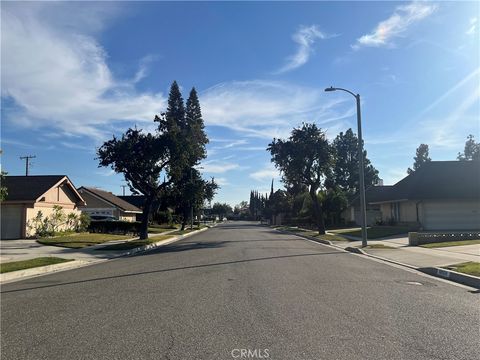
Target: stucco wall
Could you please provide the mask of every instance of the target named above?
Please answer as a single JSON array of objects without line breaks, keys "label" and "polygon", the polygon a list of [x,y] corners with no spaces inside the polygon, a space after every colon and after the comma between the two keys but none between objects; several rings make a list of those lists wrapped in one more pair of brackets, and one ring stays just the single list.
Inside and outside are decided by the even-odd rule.
[{"label": "stucco wall", "polygon": [[[26,214],[25,233],[26,237],[30,237],[35,235],[35,230],[27,225],[32,223],[32,219],[36,217],[39,211],[43,212],[42,213],[42,218],[50,217],[54,210],[53,208],[54,204],[49,204],[37,203],[33,206],[26,206]],[[68,214],[73,213],[79,216],[82,212],[71,205],[69,206],[62,206],[62,210],[65,215],[68,216]],[[66,230],[64,226],[60,226],[58,230]]]},{"label": "stucco wall", "polygon": [[113,205],[94,196],[90,194],[85,191],[81,192],[80,193],[85,201],[86,202],[86,206],[80,208],[106,208],[113,209],[114,207]]},{"label": "stucco wall", "polygon": [[66,205],[74,205],[76,201],[75,196],[70,188],[65,184],[59,185],[61,186],[54,187],[49,190],[44,194],[44,198],[41,202],[49,203],[53,203],[61,205],[65,204]]}]

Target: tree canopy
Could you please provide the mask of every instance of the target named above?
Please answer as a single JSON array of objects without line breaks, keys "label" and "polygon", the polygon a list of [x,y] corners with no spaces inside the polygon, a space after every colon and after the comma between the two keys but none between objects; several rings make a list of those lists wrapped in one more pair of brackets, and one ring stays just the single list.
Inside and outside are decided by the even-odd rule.
[{"label": "tree canopy", "polygon": [[305,123],[299,128],[294,128],[289,138],[285,140],[279,139],[275,139],[269,144],[267,149],[271,154],[271,160],[282,173],[282,181],[287,185],[293,186],[297,184],[305,186],[308,190],[312,201],[318,230],[320,234],[325,234],[325,228],[322,207],[317,195],[323,181],[332,165],[333,160],[332,151],[324,132],[314,124]]},{"label": "tree canopy", "polygon": [[[162,192],[174,185],[180,184],[193,166],[206,156],[205,146],[208,141],[207,137],[203,130],[203,122],[197,95],[194,89],[191,91],[186,111],[178,84],[174,81],[171,86],[169,96],[167,109],[165,113],[155,116],[154,121],[158,123],[157,131],[153,133],[146,133],[136,127],[129,129],[119,137],[114,136],[111,140],[105,142],[97,151],[99,166],[110,167],[117,173],[123,173],[132,192],[144,194],[145,198],[140,236],[143,240],[148,237],[148,220],[151,206],[154,200],[160,200]],[[190,192],[183,195],[190,196]]]},{"label": "tree canopy", "polygon": [[407,169],[407,173],[410,174],[417,170],[423,165],[426,163],[431,161],[431,159],[429,156],[429,148],[427,144],[420,144],[418,148],[416,150],[416,155],[414,159],[413,169],[409,168]]},{"label": "tree canopy", "polygon": [[474,137],[471,133],[467,138],[464,149],[463,153],[458,153],[457,159],[461,161],[463,161],[480,160],[480,143],[476,142]]},{"label": "tree canopy", "polygon": [[[354,134],[352,129],[348,129],[345,133],[341,132],[332,142],[334,160],[332,169],[328,175],[327,187],[337,187],[351,195],[356,194],[359,190],[359,170],[358,147],[358,137]],[[373,166],[367,157],[367,153],[364,149],[364,165],[365,169],[364,173],[365,185],[367,187],[375,184],[379,181],[378,172]]]}]

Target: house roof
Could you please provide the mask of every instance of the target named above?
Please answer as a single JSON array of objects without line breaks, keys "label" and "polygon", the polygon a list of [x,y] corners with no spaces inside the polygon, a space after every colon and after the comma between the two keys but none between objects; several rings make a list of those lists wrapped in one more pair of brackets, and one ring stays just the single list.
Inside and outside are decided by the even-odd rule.
[{"label": "house roof", "polygon": [[142,210],[128,202],[122,199],[110,192],[96,188],[88,187],[82,187],[77,190],[81,191],[83,190],[105,201],[126,212],[130,212],[141,213]]},{"label": "house roof", "polygon": [[[366,202],[369,203],[373,203],[382,202],[384,199],[389,197],[391,192],[392,192],[393,186],[389,185],[388,186],[380,185],[370,186],[370,187],[366,188],[365,194]],[[354,205],[358,205],[360,202],[360,198],[358,194],[357,194],[351,199],[350,204]]]},{"label": "house roof", "polygon": [[118,195],[117,197],[139,208],[142,208],[144,204],[145,198],[145,196],[143,195]]},{"label": "house roof", "polygon": [[63,182],[66,182],[80,202],[84,203],[83,199],[66,175],[34,175],[30,176],[5,176],[3,184],[7,189],[7,196],[5,201],[12,201],[35,202],[51,188],[58,185]]},{"label": "house roof", "polygon": [[377,203],[404,200],[450,199],[480,199],[480,161],[432,161],[425,164],[417,170],[386,190],[374,200],[366,200],[370,203]]}]

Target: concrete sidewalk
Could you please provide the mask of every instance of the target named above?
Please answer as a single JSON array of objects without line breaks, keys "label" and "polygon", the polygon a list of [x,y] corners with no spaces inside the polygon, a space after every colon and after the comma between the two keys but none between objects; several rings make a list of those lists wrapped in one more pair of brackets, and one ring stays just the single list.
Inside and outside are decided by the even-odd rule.
[{"label": "concrete sidewalk", "polygon": [[[480,244],[473,245],[457,246],[438,248],[424,248],[417,246],[408,246],[408,237],[393,237],[376,240],[369,240],[367,244],[371,245],[380,244],[391,248],[381,249],[367,248],[362,250],[366,253],[418,268],[429,267],[438,267],[456,264],[464,262],[480,262]],[[331,243],[343,248],[350,247],[361,247],[361,240],[340,242],[336,241]]]},{"label": "concrete sidewalk", "polygon": [[[147,251],[169,244],[209,229],[208,227],[181,235],[173,235],[172,237],[150,244],[141,246],[128,250],[102,250],[103,247],[114,244],[124,243],[138,239],[138,237],[130,239],[111,241],[96,245],[80,249],[73,249],[39,244],[34,240],[10,240],[0,241],[0,263],[32,259],[40,257],[56,257],[75,260],[70,262],[27,269],[0,274],[0,283],[5,283],[35,276],[43,275],[48,273],[72,269],[89,265],[120,257]],[[172,232],[179,230],[174,228],[172,231],[168,231],[160,234],[149,234],[149,238],[155,239],[155,237],[162,235],[167,235]]]},{"label": "concrete sidewalk", "polygon": [[[135,236],[134,238],[123,240],[115,240],[80,249],[76,249],[44,245],[39,243],[32,239],[6,240],[0,241],[0,263],[25,260],[41,257],[55,257],[87,261],[92,261],[103,260],[113,258],[126,251],[100,251],[101,248],[109,245],[123,243],[139,239]],[[156,236],[167,235],[179,229],[173,229],[163,233],[153,234],[149,234],[149,238],[155,238]]]}]

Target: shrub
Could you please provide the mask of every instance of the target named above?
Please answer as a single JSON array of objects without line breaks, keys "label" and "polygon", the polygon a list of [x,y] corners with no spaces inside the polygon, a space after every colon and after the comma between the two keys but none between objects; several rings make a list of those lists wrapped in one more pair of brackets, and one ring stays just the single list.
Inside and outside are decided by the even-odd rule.
[{"label": "shrub", "polygon": [[88,229],[90,232],[97,233],[122,234],[128,234],[139,235],[141,222],[114,221],[95,221],[89,223]]}]

